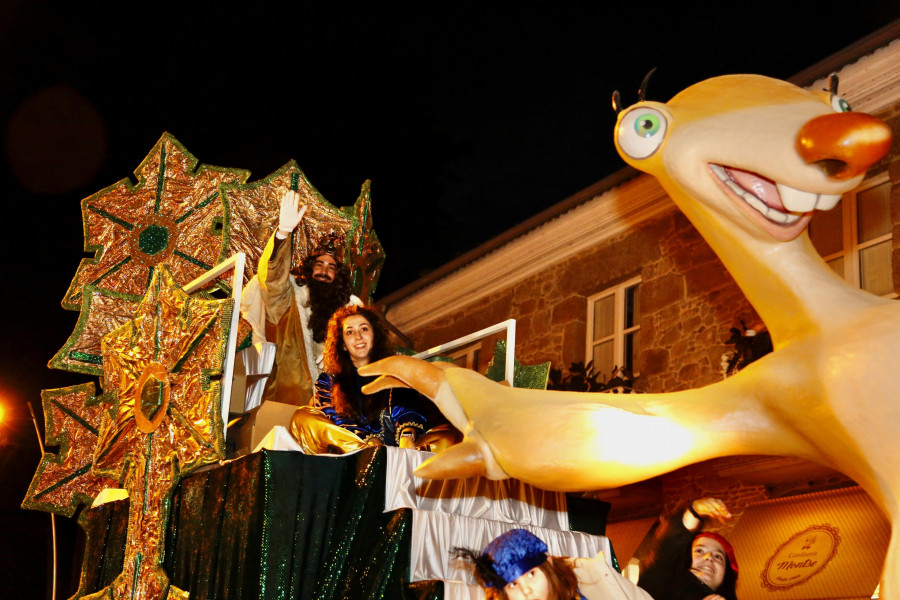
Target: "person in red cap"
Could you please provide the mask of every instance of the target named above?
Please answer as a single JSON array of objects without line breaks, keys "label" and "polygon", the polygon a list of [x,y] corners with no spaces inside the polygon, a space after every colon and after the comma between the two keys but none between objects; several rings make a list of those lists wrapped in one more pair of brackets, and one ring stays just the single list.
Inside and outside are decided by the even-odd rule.
[{"label": "person in red cap", "polygon": [[736,589],[738,566],[733,547],[724,537],[713,532],[700,530],[703,523],[710,519],[723,523],[732,516],[723,501],[713,498],[701,498],[693,501],[681,515],[675,515],[662,522],[656,530],[651,548],[641,561],[638,585],[648,592],[656,600],[737,600]]}]

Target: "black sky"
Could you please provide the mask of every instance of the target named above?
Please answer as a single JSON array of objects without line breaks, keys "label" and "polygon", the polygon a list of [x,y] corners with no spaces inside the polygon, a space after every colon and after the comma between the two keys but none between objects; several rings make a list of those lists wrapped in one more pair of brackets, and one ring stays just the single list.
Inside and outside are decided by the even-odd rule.
[{"label": "black sky", "polygon": [[[630,103],[645,72],[657,66],[649,97],[663,101],[690,84],[717,74],[749,72],[787,78],[899,17],[900,2],[743,4],[713,3],[668,4],[665,9],[629,2],[405,3],[402,8],[323,3],[121,3],[101,11],[86,3],[4,0],[0,4],[0,115],[4,144],[0,175],[4,277],[0,366],[0,401],[22,420],[25,400],[40,406],[40,390],[85,382],[88,377],[49,370],[44,366],[70,335],[78,315],[58,305],[82,257],[81,199],[130,175],[166,130],[203,163],[251,170],[251,181],[267,176],[293,157],[322,194],[335,205],[353,204],[365,179],[372,179],[374,225],[388,254],[377,297],[397,289],[624,166],[613,149],[610,93],[618,88]],[[35,437],[26,420],[0,424],[0,471],[8,480],[0,514],[5,521],[34,518],[15,513],[39,458]],[[42,580],[43,555],[32,557]]]}]

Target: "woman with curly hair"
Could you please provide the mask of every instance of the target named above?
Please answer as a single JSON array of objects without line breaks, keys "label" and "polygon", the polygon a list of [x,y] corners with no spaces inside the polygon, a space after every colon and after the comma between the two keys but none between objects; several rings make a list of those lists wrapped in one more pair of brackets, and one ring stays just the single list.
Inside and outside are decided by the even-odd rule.
[{"label": "woman with curly hair", "polygon": [[325,339],[324,370],[316,382],[313,401],[295,412],[291,424],[291,432],[306,452],[312,454],[349,452],[373,445],[391,445],[415,449],[415,442],[428,426],[428,416],[435,412],[428,401],[412,390],[404,389],[384,390],[370,395],[362,394],[361,387],[376,378],[359,376],[357,369],[393,354],[381,320],[377,313],[369,307],[350,305],[338,309],[329,320]]},{"label": "woman with curly hair", "polygon": [[646,592],[612,569],[601,555],[592,559],[547,556],[547,546],[541,539],[525,529],[512,529],[491,541],[480,555],[465,548],[455,548],[451,550],[455,557],[471,562],[476,580],[484,590],[486,600],[653,600]]}]

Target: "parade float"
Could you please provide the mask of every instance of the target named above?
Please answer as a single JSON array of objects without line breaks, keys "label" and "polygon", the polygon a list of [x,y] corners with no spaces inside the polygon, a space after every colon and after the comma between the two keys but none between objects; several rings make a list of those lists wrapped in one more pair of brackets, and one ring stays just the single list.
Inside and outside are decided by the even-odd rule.
[{"label": "parade float", "polygon": [[[511,527],[524,525],[540,532],[557,554],[614,557],[603,533],[602,503],[568,504],[565,496],[516,482],[492,482],[482,478],[428,484],[410,474],[426,454],[397,448],[375,448],[343,456],[302,455],[284,428],[297,405],[259,402],[266,352],[239,313],[241,295],[278,220],[278,204],[286,189],[296,190],[310,210],[291,242],[295,264],[322,235],[342,240],[356,295],[371,301],[385,256],[373,228],[368,181],[354,206],[337,208],[326,200],[292,161],[264,179],[248,183],[248,171],[202,165],[173,137],[165,133],[135,172],[136,183],[125,179],[83,200],[84,250],[94,256],[83,260],[62,302],[64,308],[80,311],[75,329],[49,366],[99,378],[99,386],[92,382],[42,392],[46,445],[57,448],[43,456],[22,506],[77,518],[86,535],[79,587],[73,598],[141,599],[210,598],[421,598],[466,597],[478,591],[463,567],[451,564],[449,546],[485,543]],[[499,358],[496,378],[531,385],[546,384],[546,366],[535,375],[516,363]]]},{"label": "parade float", "polygon": [[[467,592],[446,551],[452,545],[477,547],[515,523],[539,530],[554,554],[585,556],[611,550],[598,524],[582,524],[559,492],[620,486],[712,457],[742,454],[798,456],[834,467],[858,482],[894,525],[900,517],[900,472],[892,453],[899,450],[893,428],[900,414],[897,402],[900,307],[845,285],[817,256],[805,232],[812,211],[830,209],[890,147],[890,129],[878,119],[852,112],[834,88],[819,93],[765,77],[738,75],[702,81],[664,104],[645,101],[621,110],[615,134],[617,148],[627,163],[656,177],[722,260],[766,323],[776,350],[719,384],[675,393],[619,396],[524,389],[501,385],[464,368],[443,369],[410,357],[393,357],[362,370],[386,376],[371,389],[408,384],[432,398],[465,437],[462,443],[420,465],[422,453],[374,449],[339,458],[265,449],[226,462],[235,350],[248,343],[249,329],[237,316],[241,290],[275,224],[278,197],[288,188],[296,189],[311,206],[316,228],[339,230],[352,249],[348,254],[360,297],[370,298],[384,257],[372,228],[368,185],[352,208],[336,209],[316,192],[293,162],[259,182],[247,183],[247,171],[203,166],[166,134],[136,171],[137,184],[124,180],[82,201],[86,251],[96,254],[81,263],[62,305],[81,312],[73,333],[50,366],[101,378],[99,389],[91,383],[43,392],[46,442],[59,450],[42,458],[23,506],[78,517],[89,535],[77,598],[307,598],[432,597]],[[895,532],[885,562],[881,598],[898,599],[900,560]],[[309,235],[293,241],[298,258],[304,254]],[[276,432],[263,446],[280,448]],[[128,499],[105,500],[118,488]]]}]

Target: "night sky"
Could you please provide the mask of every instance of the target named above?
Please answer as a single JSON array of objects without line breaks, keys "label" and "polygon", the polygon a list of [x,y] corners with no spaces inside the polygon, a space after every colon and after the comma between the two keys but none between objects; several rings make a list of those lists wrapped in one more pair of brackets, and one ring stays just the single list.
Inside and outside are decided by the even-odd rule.
[{"label": "night sky", "polygon": [[[630,104],[646,71],[657,66],[648,98],[664,101],[690,84],[715,75],[747,72],[786,79],[900,17],[900,2],[796,3],[810,8],[761,8],[757,5],[691,3],[691,10],[625,2],[519,2],[505,10],[480,3],[407,3],[403,9],[331,3],[246,3],[234,9],[223,3],[120,3],[104,12],[90,10],[90,3],[3,0],[0,4],[0,114],[4,146],[0,170],[5,278],[2,305],[0,399],[9,420],[0,423],[0,473],[4,478],[0,516],[7,534],[0,546],[0,589],[4,598],[43,598],[48,516],[17,509],[39,460],[36,437],[24,403],[30,401],[40,411],[40,390],[87,382],[91,377],[46,369],[46,363],[69,337],[79,314],[59,306],[83,254],[80,200],[132,174],[165,130],[174,135],[201,163],[251,170],[251,182],[272,173],[292,158],[332,205],[352,205],[364,180],[371,179],[374,225],[388,256],[376,297],[386,295],[623,167],[613,148],[611,94],[617,88]],[[64,580],[60,598],[73,592]]]}]

